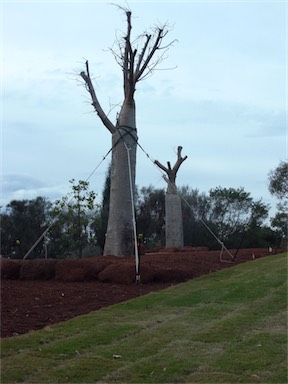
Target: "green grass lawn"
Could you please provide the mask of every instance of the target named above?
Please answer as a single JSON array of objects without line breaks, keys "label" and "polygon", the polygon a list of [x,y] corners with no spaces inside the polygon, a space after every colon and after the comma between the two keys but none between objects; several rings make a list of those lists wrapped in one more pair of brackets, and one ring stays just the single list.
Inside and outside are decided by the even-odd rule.
[{"label": "green grass lawn", "polygon": [[175,286],[157,293],[153,293],[122,303],[25,335],[3,339],[1,345],[2,356],[1,373],[1,383],[23,382],[28,383],[212,383],[287,383],[287,254],[280,254],[252,261]]}]

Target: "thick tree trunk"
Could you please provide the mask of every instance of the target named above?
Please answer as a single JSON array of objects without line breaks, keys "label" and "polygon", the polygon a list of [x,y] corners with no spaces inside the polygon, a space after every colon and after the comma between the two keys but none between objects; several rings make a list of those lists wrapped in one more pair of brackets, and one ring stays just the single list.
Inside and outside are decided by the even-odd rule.
[{"label": "thick tree trunk", "polygon": [[181,200],[180,195],[167,193],[165,197],[165,236],[166,240],[165,241],[166,247],[172,248],[170,247],[183,248],[183,232],[182,211]]},{"label": "thick tree trunk", "polygon": [[[134,239],[133,228],[133,220],[131,194],[131,186],[134,197],[135,191],[135,181],[137,137],[135,118],[135,108],[134,101],[130,102],[124,102],[116,126],[117,130],[112,136],[112,144],[113,148],[112,153],[111,178],[109,215],[104,252],[104,255],[129,256],[133,254],[133,243]],[[131,175],[132,187],[130,184],[130,170]],[[131,167],[129,172],[129,162]]]},{"label": "thick tree trunk", "polygon": [[165,237],[166,247],[171,247],[182,248],[184,244],[183,237],[183,228],[182,211],[181,198],[178,194],[176,186],[176,176],[181,164],[187,159],[186,155],[183,159],[181,155],[182,147],[178,145],[177,156],[177,161],[172,169],[170,162],[166,162],[168,167],[163,166],[158,160],[155,160],[155,164],[167,174],[168,178],[164,177],[164,178],[167,183],[167,189],[165,197]]}]

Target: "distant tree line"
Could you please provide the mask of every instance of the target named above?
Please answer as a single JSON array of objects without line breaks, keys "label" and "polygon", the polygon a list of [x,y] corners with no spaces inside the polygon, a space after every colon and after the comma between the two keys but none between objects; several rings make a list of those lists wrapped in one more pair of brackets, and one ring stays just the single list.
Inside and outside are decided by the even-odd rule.
[{"label": "distant tree line", "polygon": [[[263,223],[268,216],[269,207],[260,200],[255,202],[249,194],[242,188],[235,189],[218,187],[209,191],[209,194],[201,193],[196,189],[192,189],[187,186],[183,186],[178,189],[182,199],[183,224],[184,232],[184,246],[206,246],[212,249],[218,249],[221,245],[217,240],[207,229],[207,225],[220,241],[230,248],[237,248],[242,239],[241,247],[263,247],[275,245],[276,240],[274,231]],[[165,193],[164,189],[156,189],[151,186],[140,190],[137,209],[138,229],[143,235],[144,240],[146,240],[147,246],[164,245],[165,231],[165,201],[164,197]]]},{"label": "distant tree line", "polygon": [[[96,203],[96,194],[89,190],[89,182],[70,180],[72,193],[53,203],[43,197],[30,200],[12,200],[1,215],[1,256],[19,259],[24,257],[48,227],[49,229],[27,258],[45,258],[87,257],[97,254],[101,254],[104,248],[109,209],[110,167],[107,173],[100,203]],[[270,227],[266,223],[269,211],[269,206],[260,200],[255,201],[243,188],[226,188],[218,187],[210,190],[208,194],[200,192],[187,186],[181,186],[178,190],[182,200],[184,246],[205,246],[211,249],[217,249],[222,246],[212,234],[207,230],[207,226],[227,248],[264,247],[284,247],[287,243],[287,226],[288,168],[287,163],[281,162],[277,168],[269,173],[269,191],[279,199],[277,213],[271,220]],[[151,185],[137,190],[136,203],[136,211],[137,233],[146,247],[165,246],[165,190],[161,188],[156,188]]]}]

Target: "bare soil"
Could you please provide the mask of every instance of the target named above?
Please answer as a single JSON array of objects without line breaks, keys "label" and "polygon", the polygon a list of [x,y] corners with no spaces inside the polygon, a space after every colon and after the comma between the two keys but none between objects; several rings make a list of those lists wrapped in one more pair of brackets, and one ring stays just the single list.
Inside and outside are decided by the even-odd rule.
[{"label": "bare soil", "polygon": [[[233,262],[230,253],[217,251],[210,251],[205,248],[191,248],[187,247],[182,249],[158,249],[140,256],[140,266],[141,284],[135,284],[135,261],[133,257],[127,258],[122,258],[111,256],[103,256],[77,260],[14,260],[2,259],[0,263],[1,269],[1,337],[8,337],[21,334],[72,318],[78,315],[85,314],[113,304],[155,291],[163,289],[175,284],[206,274],[231,267],[239,263],[274,254],[267,249],[241,249]],[[235,256],[236,250],[230,250],[231,254]]]}]

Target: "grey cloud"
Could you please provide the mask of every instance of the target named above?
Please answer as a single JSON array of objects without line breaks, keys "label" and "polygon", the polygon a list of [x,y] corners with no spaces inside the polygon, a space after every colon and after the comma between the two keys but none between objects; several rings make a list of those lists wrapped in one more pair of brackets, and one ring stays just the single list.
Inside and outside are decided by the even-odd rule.
[{"label": "grey cloud", "polygon": [[259,136],[258,135],[272,136],[285,134],[285,112],[280,110],[281,111],[268,110],[268,109],[256,107],[238,103],[231,103],[215,101],[202,101],[190,103],[191,120],[202,123],[209,123],[211,126],[220,124],[233,126],[236,125],[240,125],[244,127],[250,127],[254,128],[253,135]]},{"label": "grey cloud", "polygon": [[[209,127],[209,130],[217,129],[241,132],[244,137],[263,137],[286,136],[286,131],[285,110],[279,110],[278,111],[237,103],[231,103],[222,101],[210,100],[203,100],[201,101],[182,101],[173,103],[173,109],[176,114],[169,114],[169,124],[174,123],[178,125],[185,125],[189,124],[192,127],[200,126],[201,127]],[[153,115],[159,122],[164,124],[168,122],[166,116],[168,107],[163,102],[162,106],[163,110],[159,107],[157,114]]]},{"label": "grey cloud", "polygon": [[39,196],[47,198],[51,201],[61,198],[68,191],[65,191],[65,187],[58,185],[53,187],[46,185],[40,180],[32,177],[28,175],[18,174],[7,174],[2,176],[1,195],[1,200],[0,205],[4,206],[8,204],[13,200],[20,200],[33,199]]},{"label": "grey cloud", "polygon": [[6,194],[13,193],[19,190],[27,190],[41,188],[44,186],[43,182],[28,175],[10,174],[6,175],[3,175],[2,182],[2,190],[3,194]]}]

